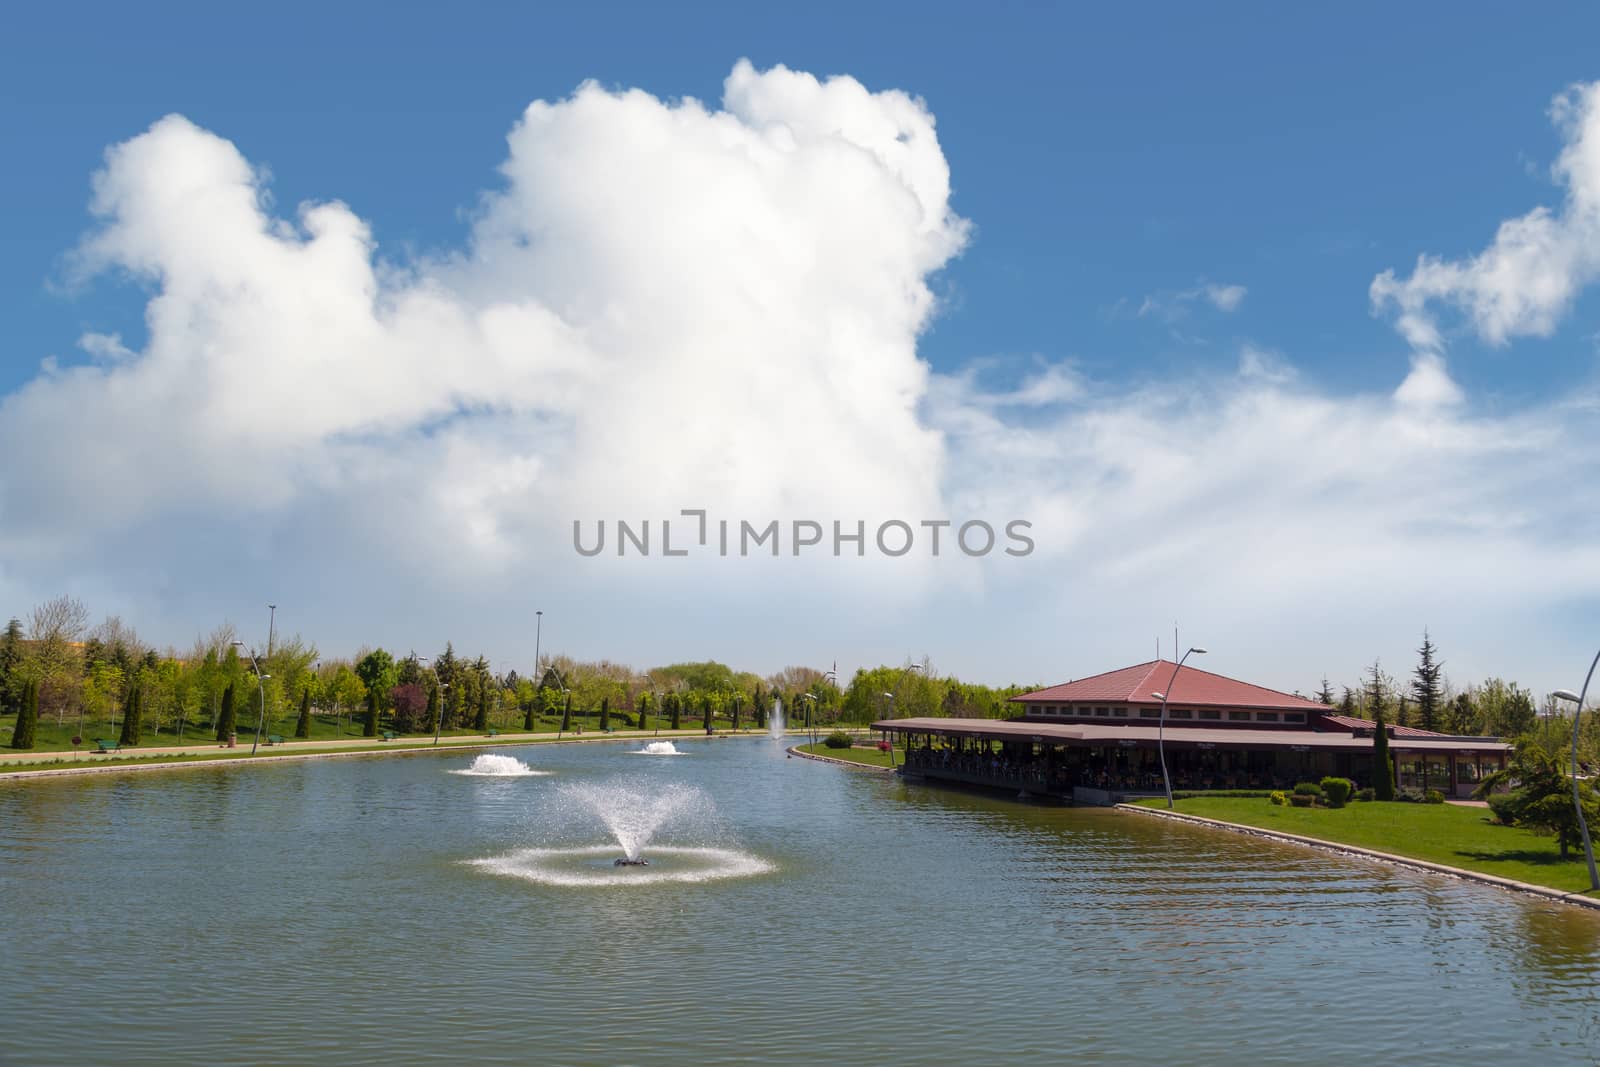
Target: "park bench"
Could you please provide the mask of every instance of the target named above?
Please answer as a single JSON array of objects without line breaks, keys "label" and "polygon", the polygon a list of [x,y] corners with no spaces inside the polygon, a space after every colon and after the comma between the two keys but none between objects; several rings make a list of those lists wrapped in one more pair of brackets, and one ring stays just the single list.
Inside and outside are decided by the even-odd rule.
[{"label": "park bench", "polygon": [[380,734],[382,741],[391,741],[397,739],[399,735],[397,732],[390,730],[385,730]]},{"label": "park bench", "polygon": [[486,735],[491,738],[496,737],[500,734],[497,728],[489,728]]},{"label": "park bench", "polygon": [[120,747],[119,741],[110,739],[96,739],[97,752],[102,753],[106,753],[117,752]]},{"label": "park bench", "polygon": [[286,741],[283,735],[269,734],[266,738],[266,743],[268,746],[281,745]]}]

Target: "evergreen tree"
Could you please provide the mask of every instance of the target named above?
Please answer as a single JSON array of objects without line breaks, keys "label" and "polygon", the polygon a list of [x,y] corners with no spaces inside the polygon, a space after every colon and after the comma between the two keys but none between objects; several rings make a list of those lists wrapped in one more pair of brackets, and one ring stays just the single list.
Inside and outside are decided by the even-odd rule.
[{"label": "evergreen tree", "polygon": [[1406,696],[1402,694],[1398,698],[1395,725],[1403,727],[1407,727],[1412,725],[1408,701]]},{"label": "evergreen tree", "polygon": [[479,732],[486,732],[489,727],[490,692],[491,687],[488,683],[488,679],[483,678],[479,687],[476,714],[474,722],[474,729]]},{"label": "evergreen tree", "polygon": [[379,732],[379,705],[376,691],[369,690],[366,699],[367,706],[363,730],[363,737],[377,737]]},{"label": "evergreen tree", "polygon": [[709,735],[713,733],[714,729],[713,722],[713,708],[711,698],[707,696],[703,698],[703,726],[705,733]]},{"label": "evergreen tree", "polygon": [[294,734],[296,738],[310,738],[312,720],[311,712],[310,689],[308,685],[303,691],[300,711]]},{"label": "evergreen tree", "polygon": [[1376,661],[1371,670],[1369,702],[1375,724],[1373,753],[1374,757],[1373,784],[1375,799],[1382,801],[1394,800],[1394,771],[1388,743],[1388,729],[1384,716],[1384,692],[1380,666]]},{"label": "evergreen tree", "polygon": [[571,695],[569,690],[565,695],[564,709],[560,727],[560,732],[569,732],[572,728],[572,720]]},{"label": "evergreen tree", "polygon": [[648,714],[650,710],[650,698],[648,694],[642,694],[639,699],[638,729],[642,731],[648,729]]},{"label": "evergreen tree", "polygon": [[12,618],[7,625],[3,635],[0,639],[0,714],[20,713],[25,685],[21,677],[23,629],[19,619]]},{"label": "evergreen tree", "polygon": [[1317,698],[1320,703],[1327,707],[1332,707],[1334,702],[1330,684],[1325,675],[1322,680],[1320,689]]},{"label": "evergreen tree", "polygon": [[136,683],[129,690],[125,703],[121,732],[119,736],[119,745],[136,746],[140,743],[142,708],[142,687]]},{"label": "evergreen tree", "polygon": [[1356,713],[1355,697],[1353,692],[1347,685],[1343,689],[1343,694],[1338,709],[1339,713],[1346,716],[1354,717]]},{"label": "evergreen tree", "polygon": [[525,732],[533,732],[535,728],[535,710],[537,699],[536,695],[523,700],[523,706],[524,718],[523,727]]},{"label": "evergreen tree", "polygon": [[758,728],[765,729],[767,724],[768,702],[765,697],[762,685],[758,682],[755,686],[752,699],[753,715]]},{"label": "evergreen tree", "polygon": [[1442,683],[1442,663],[1435,658],[1437,650],[1425,628],[1423,645],[1418,651],[1420,659],[1410,688],[1418,706],[1418,725],[1427,730],[1436,730],[1440,720],[1443,701]]},{"label": "evergreen tree", "polygon": [[600,697],[600,729],[603,731],[611,729],[611,697]]},{"label": "evergreen tree", "polygon": [[17,718],[10,746],[15,749],[30,749],[34,748],[38,709],[38,683],[30,681],[24,684]]},{"label": "evergreen tree", "polygon": [[670,715],[671,729],[675,731],[681,729],[681,700],[675,693],[667,698],[670,705]]},{"label": "evergreen tree", "polygon": [[216,741],[225,743],[236,731],[236,698],[234,685],[230,682],[224,690],[216,725]]},{"label": "evergreen tree", "polygon": [[735,694],[732,699],[731,704],[731,730],[736,733],[739,728],[739,721],[740,707],[742,700],[742,694]]}]

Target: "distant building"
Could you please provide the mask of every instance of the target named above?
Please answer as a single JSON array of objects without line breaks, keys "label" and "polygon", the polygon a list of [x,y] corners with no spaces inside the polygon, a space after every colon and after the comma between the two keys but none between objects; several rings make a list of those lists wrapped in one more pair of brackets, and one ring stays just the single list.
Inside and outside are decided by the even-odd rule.
[{"label": "distant building", "polygon": [[[1071,797],[1079,802],[1106,803],[1128,796],[1163,792],[1158,752],[1163,745],[1174,789],[1281,788],[1331,775],[1352,778],[1359,787],[1372,785],[1374,722],[1342,715],[1317,702],[1194,668],[1159,659],[1016,696],[1019,715],[1009,720],[918,718],[879,721],[873,727],[910,742],[904,770],[909,776]],[[1486,774],[1504,767],[1511,746],[1497,738],[1456,736],[1389,725],[1390,747],[1401,787],[1436,789],[1456,798],[1469,794]],[[1161,692],[1169,698],[1163,727]]]}]

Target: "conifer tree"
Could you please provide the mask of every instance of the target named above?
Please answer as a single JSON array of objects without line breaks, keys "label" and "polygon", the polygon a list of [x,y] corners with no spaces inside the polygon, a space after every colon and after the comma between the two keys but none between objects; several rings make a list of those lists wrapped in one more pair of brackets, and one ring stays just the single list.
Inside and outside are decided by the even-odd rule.
[{"label": "conifer tree", "polygon": [[1330,682],[1324,675],[1317,698],[1320,703],[1331,708],[1334,704]]},{"label": "conifer tree", "polygon": [[670,704],[670,714],[671,728],[675,731],[681,729],[681,700],[675,693],[667,698]]},{"label": "conifer tree", "polygon": [[19,619],[12,618],[7,625],[3,635],[0,639],[0,714],[15,712],[20,714],[25,684],[21,677],[23,629]]},{"label": "conifer tree", "polygon": [[1419,662],[1410,688],[1418,706],[1418,725],[1425,730],[1436,730],[1440,721],[1443,702],[1442,677],[1442,663],[1436,659],[1437,648],[1432,643],[1429,633],[1425,628],[1423,646],[1418,650]]},{"label": "conifer tree", "polygon": [[38,709],[38,684],[34,680],[24,683],[17,719],[10,746],[15,749],[30,749],[34,748]]},{"label": "conifer tree", "polygon": [[712,702],[710,696],[703,697],[703,725],[705,733],[709,735],[713,733],[713,715]]},{"label": "conifer tree", "polygon": [[476,714],[474,722],[474,729],[479,732],[486,732],[489,727],[489,715],[490,693],[491,686],[487,677],[481,677],[479,687]]},{"label": "conifer tree", "polygon": [[294,734],[295,738],[309,738],[311,730],[311,712],[310,689],[308,685],[303,691],[300,710]]},{"label": "conifer tree", "polygon": [[1394,797],[1394,771],[1388,743],[1388,729],[1384,716],[1384,696],[1381,672],[1376,661],[1371,670],[1371,686],[1369,698],[1374,721],[1374,755],[1373,784],[1375,800],[1392,801]]},{"label": "conifer tree", "polygon": [[119,736],[119,745],[134,746],[139,744],[141,732],[142,702],[142,688],[136,683],[130,688],[125,704],[121,732]]},{"label": "conifer tree", "polygon": [[369,690],[367,694],[367,705],[363,731],[363,736],[370,737],[378,737],[379,715],[379,706],[376,691]]},{"label": "conifer tree", "polygon": [[650,698],[648,694],[644,694],[639,697],[638,729],[642,731],[648,729],[648,716],[650,709]]},{"label": "conifer tree", "polygon": [[535,695],[523,701],[524,720],[523,725],[524,731],[529,732],[533,732],[535,728],[535,708],[537,700],[537,694],[535,691]]},{"label": "conifer tree", "polygon": [[569,732],[572,728],[571,696],[570,691],[565,694],[564,710],[560,726],[560,732]]},{"label": "conifer tree", "polygon": [[602,698],[599,719],[599,728],[602,732],[610,730],[609,697]]},{"label": "conifer tree", "polygon": [[225,743],[231,735],[236,732],[235,686],[231,683],[224,689],[216,725],[216,741]]},{"label": "conifer tree", "polygon": [[732,699],[731,704],[731,730],[737,734],[739,727],[739,721],[740,705],[743,697],[739,694],[735,694]]}]

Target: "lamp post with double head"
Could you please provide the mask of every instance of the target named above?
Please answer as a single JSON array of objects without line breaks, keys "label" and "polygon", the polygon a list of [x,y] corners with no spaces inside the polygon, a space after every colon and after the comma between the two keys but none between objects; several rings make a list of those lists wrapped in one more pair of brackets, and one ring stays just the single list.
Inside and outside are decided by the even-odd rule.
[{"label": "lamp post with double head", "polygon": [[1580,693],[1574,694],[1568,690],[1558,690],[1553,694],[1558,698],[1570,701],[1575,704],[1571,758],[1572,786],[1573,798],[1591,884],[1591,890],[1600,890],[1600,873],[1597,869],[1590,836],[1580,794],[1578,757],[1579,725],[1587,690],[1595,672],[1596,666],[1600,666],[1600,652],[1596,653]]},{"label": "lamp post with double head", "polygon": [[[253,671],[257,674],[260,699],[260,705],[258,713],[258,723],[251,749],[251,756],[256,755],[264,725],[264,710],[265,706],[264,683],[271,675],[261,674],[253,649],[246,649],[247,654],[251,660]],[[237,639],[231,643],[236,647],[245,648],[243,641]]]},{"label": "lamp post with double head", "polygon": [[1173,797],[1170,779],[1164,755],[1164,727],[1167,715],[1168,698],[1178,673],[1190,654],[1206,654],[1207,649],[1199,647],[1190,647],[1175,665],[1165,692],[1152,692],[1151,697],[1158,697],[1162,700],[1158,730],[1158,752],[1161,768],[1165,795],[1168,809],[1173,808]]}]

